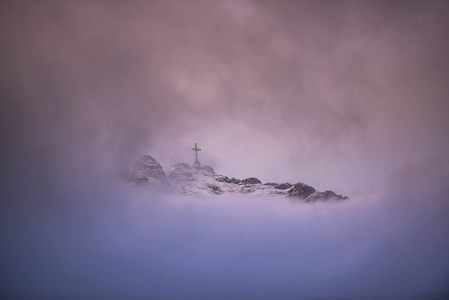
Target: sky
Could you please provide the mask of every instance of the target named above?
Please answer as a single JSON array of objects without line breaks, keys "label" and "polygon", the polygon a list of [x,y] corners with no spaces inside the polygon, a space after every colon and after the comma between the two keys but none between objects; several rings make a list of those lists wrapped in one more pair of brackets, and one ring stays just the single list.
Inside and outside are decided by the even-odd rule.
[{"label": "sky", "polygon": [[[8,278],[0,293],[18,298],[32,295],[70,297],[64,293],[79,286],[80,297],[111,294],[120,274],[139,274],[162,283],[152,291],[140,281],[127,282],[117,294],[166,298],[198,298],[193,291],[204,282],[215,288],[206,289],[201,297],[246,298],[259,296],[256,288],[273,279],[267,273],[280,278],[265,295],[270,299],[282,291],[285,298],[298,296],[294,278],[309,278],[302,287],[310,297],[319,289],[311,282],[328,274],[320,268],[311,274],[300,270],[304,260],[293,252],[304,242],[304,255],[310,255],[307,272],[319,264],[320,252],[327,258],[322,265],[329,270],[329,289],[347,300],[351,281],[364,273],[354,297],[378,292],[373,299],[399,296],[441,295],[442,279],[448,279],[449,269],[438,265],[449,265],[447,238],[447,184],[449,164],[449,55],[449,4],[444,1],[198,1],[43,1],[2,1],[0,7],[0,103],[2,239],[9,241],[2,249],[1,277]],[[331,190],[355,200],[338,208],[312,207],[303,210],[289,204],[274,204],[265,198],[254,212],[252,200],[222,200],[215,205],[154,195],[154,203],[146,203],[115,186],[115,174],[145,154],[152,155],[166,168],[177,162],[194,162],[193,144],[198,142],[200,162],[213,167],[217,173],[236,178],[257,177],[263,182],[304,182],[320,190]],[[110,274],[94,290],[84,278],[92,269],[83,261],[87,256],[97,260],[98,269],[93,274]],[[151,262],[156,264],[178,268],[181,274],[163,273],[160,278],[150,271]],[[179,291],[192,291],[184,297],[165,286],[187,276],[192,280],[179,285]],[[400,281],[408,284],[388,286],[381,278],[390,272]],[[342,275],[336,258],[350,261],[354,268]],[[53,256],[59,262],[39,279],[38,273]],[[74,275],[60,278],[60,288],[53,288],[56,275],[67,268]],[[237,278],[230,275],[240,264],[248,268]],[[217,250],[220,245],[234,245],[228,254]],[[104,259],[100,240],[112,249]],[[79,242],[78,250],[69,255],[65,248]],[[243,228],[238,234],[231,230],[234,221]],[[136,266],[147,259],[147,253],[154,254],[148,265]],[[142,212],[158,212],[150,222]],[[267,243],[274,245],[265,252],[256,250]],[[122,264],[109,266],[109,259],[121,259]],[[395,250],[407,252],[396,261]],[[238,278],[249,285],[237,289]],[[358,259],[345,257],[348,248]],[[245,234],[254,235],[256,239],[245,242]],[[291,245],[285,258],[277,255]],[[410,273],[417,275],[409,280],[399,280]],[[256,253],[254,260],[245,260],[251,251]],[[418,262],[422,256],[431,257],[429,262]],[[265,258],[266,264],[258,265],[257,257]],[[265,217],[273,223],[267,230]],[[326,249],[335,247],[335,257]],[[187,260],[178,258],[184,250]],[[371,241],[364,240],[364,229]],[[152,248],[151,239],[160,243]],[[429,274],[425,281],[418,274]],[[215,270],[228,265],[222,273]],[[317,300],[330,295],[318,294]],[[19,284],[24,275],[27,283]],[[323,237],[320,243],[312,237]]]},{"label": "sky", "polygon": [[374,185],[383,185],[389,174],[405,164],[445,154],[448,148],[448,57],[448,5],[443,1],[412,1],[405,3],[343,1],[338,3],[303,1],[162,1],[75,1],[40,1],[36,3],[13,1],[2,4],[2,48],[3,122],[8,138],[35,149],[47,149],[74,158],[75,166],[86,165],[112,169],[130,164],[146,153],[152,155],[166,168],[179,161],[194,162],[194,153],[190,150],[196,141],[201,149],[201,163],[213,166],[218,173],[237,178],[258,177],[264,182],[304,182],[321,189],[331,189],[343,194],[355,194]]}]

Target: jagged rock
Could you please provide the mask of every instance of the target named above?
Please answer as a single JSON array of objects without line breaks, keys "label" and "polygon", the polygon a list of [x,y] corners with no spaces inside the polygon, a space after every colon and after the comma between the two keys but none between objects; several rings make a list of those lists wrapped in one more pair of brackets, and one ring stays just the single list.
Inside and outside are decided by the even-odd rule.
[{"label": "jagged rock", "polygon": [[213,192],[212,193],[216,194],[220,194],[224,193],[224,191],[220,189],[221,188],[213,184],[208,184],[209,189]]},{"label": "jagged rock", "polygon": [[145,155],[139,159],[132,167],[122,171],[118,174],[129,183],[141,186],[157,186],[164,185],[168,186],[169,182],[164,171],[162,167],[154,158],[149,155]]},{"label": "jagged rock", "polygon": [[326,192],[317,192],[313,194],[306,199],[306,202],[313,202],[319,200],[344,200],[349,199],[348,197],[340,195],[338,195],[334,192],[329,190],[324,191]]},{"label": "jagged rock", "polygon": [[323,194],[323,198],[327,200],[328,199],[333,198],[337,198],[338,196],[335,192],[328,190],[326,190]]},{"label": "jagged rock", "polygon": [[217,176],[215,179],[216,181],[221,182],[226,182],[225,180],[227,179],[228,180],[230,179],[225,176],[219,175],[221,176]]},{"label": "jagged rock", "polygon": [[234,178],[231,178],[230,181],[230,183],[237,184],[241,184],[242,182],[242,180]]},{"label": "jagged rock", "polygon": [[314,188],[301,182],[297,183],[288,191],[288,195],[292,197],[295,197],[305,199],[316,191]]},{"label": "jagged rock", "polygon": [[245,184],[261,184],[261,181],[258,179],[254,177],[249,177],[251,178],[247,178],[242,181]]},{"label": "jagged rock", "polygon": [[254,177],[250,177],[242,180],[221,175],[216,175],[212,167],[206,165],[196,168],[186,163],[178,163],[173,165],[164,171],[159,163],[149,155],[146,155],[141,158],[129,169],[120,172],[120,177],[126,181],[140,187],[157,188],[163,186],[167,188],[169,185],[171,191],[177,191],[187,196],[200,197],[207,197],[212,195],[229,194],[260,195],[278,197],[289,197],[293,199],[299,199],[304,202],[344,200],[349,198],[337,194],[332,191],[327,190],[324,192],[318,191],[306,184],[300,182],[295,184],[287,183],[271,183],[261,184],[260,180]]},{"label": "jagged rock", "polygon": [[274,185],[275,189],[283,190],[291,188],[293,185],[289,183],[284,183],[280,184],[276,184]]},{"label": "jagged rock", "polygon": [[229,178],[226,176],[217,176],[215,179],[220,182],[223,182],[235,184],[241,184],[242,182],[243,181],[235,178]]}]

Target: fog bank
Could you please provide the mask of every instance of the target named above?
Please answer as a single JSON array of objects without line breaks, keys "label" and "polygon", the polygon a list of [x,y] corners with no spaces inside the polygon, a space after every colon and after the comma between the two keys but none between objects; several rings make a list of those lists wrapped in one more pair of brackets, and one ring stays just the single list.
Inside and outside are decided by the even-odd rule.
[{"label": "fog bank", "polygon": [[7,298],[109,299],[114,298],[141,299],[358,299],[441,299],[448,294],[449,260],[447,187],[443,183],[449,179],[447,170],[436,160],[403,168],[391,177],[390,184],[385,190],[339,203],[300,204],[288,199],[253,197],[217,197],[198,199],[130,190],[107,180],[100,184],[73,183],[64,187],[56,187],[51,196],[46,189],[38,189],[32,194],[14,194],[16,198],[24,197],[38,202],[41,198],[52,197],[46,205],[30,201],[27,206],[19,205],[2,212],[1,276],[2,280],[1,294]]}]

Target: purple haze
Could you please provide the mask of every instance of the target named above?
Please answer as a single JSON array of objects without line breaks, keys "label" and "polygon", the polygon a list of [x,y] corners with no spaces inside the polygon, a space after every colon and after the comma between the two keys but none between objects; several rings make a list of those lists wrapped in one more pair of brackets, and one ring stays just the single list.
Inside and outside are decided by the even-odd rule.
[{"label": "purple haze", "polygon": [[[280,299],[314,298],[319,299],[436,299],[447,295],[446,284],[449,280],[449,247],[448,243],[449,121],[449,4],[445,1],[367,1],[241,1],[2,1],[0,7],[0,129],[2,141],[0,167],[0,296],[7,298],[43,298]],[[241,178],[256,176],[264,182],[302,182],[351,197],[350,201],[337,205],[302,205],[262,198],[223,198],[213,202],[154,195],[146,196],[123,190],[114,174],[144,154],[151,154],[165,167],[180,161],[192,163],[194,142],[202,149],[198,158],[221,174]]]}]

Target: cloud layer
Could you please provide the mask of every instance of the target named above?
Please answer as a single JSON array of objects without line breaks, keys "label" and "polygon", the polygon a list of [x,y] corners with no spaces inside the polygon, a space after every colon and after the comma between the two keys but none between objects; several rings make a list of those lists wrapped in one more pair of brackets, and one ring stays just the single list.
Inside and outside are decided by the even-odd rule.
[{"label": "cloud layer", "polygon": [[31,203],[26,206],[18,204],[1,213],[3,242],[1,247],[2,295],[8,298],[40,298],[77,299],[81,298],[176,299],[360,299],[443,299],[448,293],[446,284],[449,277],[447,199],[448,189],[443,183],[448,181],[448,170],[441,167],[439,161],[430,161],[425,164],[411,165],[399,171],[382,193],[339,203],[302,205],[289,200],[258,197],[218,197],[210,199],[193,199],[124,190],[116,181],[55,187],[50,194],[48,188],[37,188],[32,195],[19,194],[27,199],[49,198],[47,205]]}]

